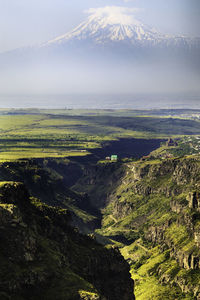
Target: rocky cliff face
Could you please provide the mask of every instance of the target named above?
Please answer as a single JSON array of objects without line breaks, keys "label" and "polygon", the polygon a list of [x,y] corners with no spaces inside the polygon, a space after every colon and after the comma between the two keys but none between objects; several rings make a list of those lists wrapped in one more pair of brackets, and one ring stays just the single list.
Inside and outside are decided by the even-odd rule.
[{"label": "rocky cliff face", "polygon": [[[178,159],[139,161],[126,163],[100,163],[96,165],[83,165],[81,178],[77,181],[73,188],[76,193],[66,189],[65,185],[67,174],[57,168],[47,168],[34,162],[9,163],[8,168],[5,163],[0,167],[0,179],[17,180],[24,179],[32,196],[31,199],[23,187],[14,183],[10,185],[2,184],[1,195],[0,215],[4,233],[2,241],[9,250],[8,255],[15,258],[13,262],[9,261],[13,274],[19,274],[12,277],[8,283],[3,282],[1,286],[11,286],[14,281],[14,294],[28,284],[28,287],[20,297],[25,300],[31,289],[29,284],[42,286],[44,297],[50,296],[45,289],[45,285],[54,285],[50,292],[55,297],[56,293],[62,291],[62,295],[71,295],[68,280],[72,273],[72,283],[75,287],[71,297],[86,299],[132,299],[128,291],[131,284],[128,275],[128,268],[117,250],[106,250],[88,237],[81,236],[68,225],[73,215],[73,224],[83,227],[85,217],[87,225],[95,221],[90,217],[99,218],[98,209],[102,214],[102,223],[100,228],[94,232],[94,236],[104,244],[116,245],[130,264],[132,277],[135,281],[135,290],[136,298],[150,300],[153,294],[155,299],[200,299],[200,158],[195,156]],[[54,205],[62,204],[61,210],[37,202],[34,197],[40,197],[45,202]],[[7,232],[11,232],[11,241]],[[8,257],[5,252],[2,257]],[[56,278],[54,284],[51,278]],[[28,281],[23,281],[26,276]],[[42,263],[36,264],[36,260]],[[15,255],[13,250],[16,246]]]},{"label": "rocky cliff face", "polygon": [[29,160],[17,161],[0,163],[0,181],[12,181],[23,182],[31,196],[38,198],[44,203],[54,206],[60,206],[69,210],[70,210],[72,217],[72,221],[73,226],[78,227],[81,232],[86,233],[91,232],[92,230],[100,225],[99,214],[97,210],[91,205],[90,200],[86,193],[82,193],[81,189],[79,194],[74,192],[68,188],[69,182],[73,182],[78,177],[82,174],[80,170],[82,168],[76,164],[70,163],[69,160],[43,159],[31,159]]},{"label": "rocky cliff face", "polygon": [[[147,281],[149,280],[149,289],[155,289],[154,285],[157,281],[157,289],[158,293],[155,299],[200,299],[200,156],[195,156],[180,159],[139,161],[122,165],[115,166],[111,166],[112,172],[107,171],[110,165],[106,165],[104,172],[101,165],[101,173],[104,173],[104,189],[99,189],[100,178],[99,171],[90,175],[88,187],[94,198],[94,190],[98,189],[98,197],[104,197],[106,204],[103,211],[102,229],[98,230],[98,234],[102,234],[113,241],[125,243],[122,252],[131,265],[133,278],[137,278],[136,283],[136,298],[146,295],[146,299],[153,299],[140,290],[147,286]],[[115,179],[117,174],[122,175],[116,181]],[[168,293],[168,298],[165,298],[166,293]],[[112,185],[108,185],[111,181]]]},{"label": "rocky cliff face", "polygon": [[124,260],[120,253],[114,249],[108,250],[89,237],[81,235],[69,225],[71,217],[69,211],[65,209],[56,207],[52,207],[42,203],[34,197],[30,197],[26,189],[23,184],[14,182],[1,182],[0,187],[0,242],[1,246],[0,253],[0,299],[17,299],[21,300],[34,299],[46,299],[50,300],[57,299],[62,300],[66,299],[73,300],[79,299],[108,300],[129,300],[134,299],[133,292],[133,282],[130,278],[129,270],[129,266]]}]

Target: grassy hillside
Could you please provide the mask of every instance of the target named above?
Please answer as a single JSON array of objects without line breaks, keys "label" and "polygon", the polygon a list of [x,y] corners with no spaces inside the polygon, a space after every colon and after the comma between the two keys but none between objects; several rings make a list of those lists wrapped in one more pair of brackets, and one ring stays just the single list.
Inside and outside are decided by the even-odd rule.
[{"label": "grassy hillside", "polygon": [[103,207],[102,212],[103,216],[101,229],[96,230],[97,238],[109,247],[114,245],[120,248],[123,255],[130,263],[132,276],[135,281],[135,288],[136,300],[151,299],[197,299],[200,295],[200,237],[199,233],[200,219],[200,156],[194,156],[177,159],[140,161],[111,165],[107,164],[98,166],[94,172],[88,173],[89,178],[85,178],[88,184],[83,184],[84,179],[73,188],[79,189],[81,185],[91,195],[95,205]]}]

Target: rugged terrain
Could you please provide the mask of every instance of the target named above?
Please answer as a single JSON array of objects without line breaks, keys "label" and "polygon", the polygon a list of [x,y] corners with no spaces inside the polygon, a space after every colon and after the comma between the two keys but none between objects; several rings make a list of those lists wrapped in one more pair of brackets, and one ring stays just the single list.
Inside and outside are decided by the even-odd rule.
[{"label": "rugged terrain", "polygon": [[70,226],[70,214],[68,210],[43,204],[37,199],[30,196],[23,184],[14,182],[1,182],[0,189],[0,240],[1,244],[0,257],[0,299],[17,299],[21,300],[34,299],[56,299],[60,300],[65,299],[73,300],[78,299],[108,299],[112,300],[119,299],[129,300],[134,298],[133,293],[133,283],[130,277],[128,264],[124,260],[119,252],[113,249],[109,250],[103,247],[90,237],[80,235],[77,231]]},{"label": "rugged terrain", "polygon": [[200,226],[200,156],[195,156],[181,158],[130,162],[125,164],[116,164],[102,163],[92,170],[86,170],[85,175],[74,188],[78,191],[82,185],[93,200],[95,199],[94,205],[101,207],[103,216],[101,229],[96,230],[96,234],[104,243],[115,244],[121,248],[121,252],[131,265],[132,275],[136,283],[136,299],[200,299]]},{"label": "rugged terrain", "polygon": [[[63,266],[58,257],[63,257],[71,271],[92,285],[91,289],[84,287],[75,284],[76,293],[80,290],[93,293],[91,297],[97,293],[101,299],[102,295],[107,299],[119,299],[95,282],[96,274],[108,274],[113,264],[117,266],[115,272],[123,272],[118,275],[112,275],[113,282],[130,292],[126,299],[131,299],[132,288],[128,273],[129,269],[116,248],[120,249],[121,253],[130,265],[132,277],[135,282],[135,291],[136,299],[200,299],[200,155],[192,155],[175,158],[147,157],[140,159],[130,159],[113,162],[108,161],[90,162],[81,158],[68,160],[64,159],[33,159],[0,163],[0,180],[3,181],[1,190],[3,242],[11,252],[18,244],[20,253],[27,253],[27,257],[31,255],[36,259],[35,252],[31,253],[24,248],[24,243],[28,245],[32,242],[27,241],[27,231],[31,232],[30,236],[45,242],[44,249],[39,247],[37,257],[41,255],[41,251],[47,259],[47,266],[51,259],[55,259],[56,270],[60,273],[59,265]],[[83,262],[75,259],[69,245],[68,252],[63,252],[67,245],[61,241],[60,234],[68,239],[73,244],[79,256],[86,252],[98,264],[91,267],[92,276],[88,277],[88,270],[83,274]],[[21,267],[31,269],[36,267],[32,261],[27,263],[23,255],[22,261],[16,255],[14,265],[19,263],[20,267],[16,269],[21,274]],[[17,226],[12,225],[15,212],[26,226],[24,227],[14,222]],[[71,228],[69,224],[76,227],[80,231],[93,237],[82,236]],[[104,270],[96,271],[105,260],[104,254],[107,258]],[[31,197],[26,193],[23,185],[15,183],[4,182],[23,182],[26,186]],[[101,275],[96,280],[101,281],[106,275]],[[117,280],[122,280],[124,283],[117,284]],[[45,284],[51,282],[44,278]],[[100,246],[96,241],[100,242],[104,247]],[[32,290],[28,287],[27,294]],[[45,233],[40,228],[46,228]],[[118,262],[123,269],[118,268]],[[12,257],[13,252],[6,258]],[[27,296],[21,294],[22,299]],[[95,251],[90,252],[94,246]],[[125,296],[124,290],[120,292]],[[114,283],[109,282],[109,287]],[[87,266],[88,261],[84,258]]]}]

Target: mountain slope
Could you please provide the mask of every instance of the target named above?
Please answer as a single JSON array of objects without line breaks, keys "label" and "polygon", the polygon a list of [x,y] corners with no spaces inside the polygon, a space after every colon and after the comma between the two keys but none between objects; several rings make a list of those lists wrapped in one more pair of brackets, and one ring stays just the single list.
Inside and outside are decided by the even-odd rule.
[{"label": "mountain slope", "polygon": [[30,160],[7,162],[0,164],[0,181],[12,181],[23,182],[31,196],[35,197],[48,205],[61,207],[70,211],[71,215],[71,223],[85,233],[91,232],[92,229],[99,227],[100,223],[97,217],[99,215],[96,209],[90,204],[90,200],[86,194],[81,194],[75,193],[68,188],[67,185],[72,179],[72,182],[81,176],[80,167],[67,161],[57,160],[52,159],[46,160]]},{"label": "mountain slope", "polygon": [[112,41],[122,41],[126,40],[133,44],[137,41],[147,40],[152,41],[165,37],[161,35],[147,26],[144,25],[138,21],[132,24],[126,24],[118,22],[113,24],[107,21],[106,18],[102,18],[94,16],[91,16],[84,22],[80,24],[80,25],[70,32],[56,38],[48,42],[46,45],[51,44],[57,43],[61,44],[62,43],[66,43],[73,40],[77,40],[81,41],[89,39],[97,44],[104,44],[108,43]]},{"label": "mountain slope", "polygon": [[67,45],[67,43],[71,43],[79,41],[84,42],[88,42],[93,43],[99,46],[101,45],[106,46],[112,43],[120,43],[124,42],[132,47],[137,46],[150,46],[154,47],[158,46],[163,47],[187,47],[189,48],[193,45],[200,43],[200,39],[196,38],[195,39],[189,38],[182,36],[173,36],[162,34],[157,31],[149,26],[145,25],[141,22],[132,17],[131,18],[124,14],[120,14],[116,17],[113,17],[111,13],[104,14],[106,13],[99,14],[95,12],[90,16],[82,23],[70,32],[56,38],[44,44],[44,46],[57,45]]},{"label": "mountain slope", "polygon": [[107,11],[103,10],[99,13],[93,11],[89,17],[75,29],[38,46],[15,50],[0,55],[0,77],[2,84],[0,91],[3,95],[10,91],[10,86],[12,81],[12,90],[24,94],[75,94],[138,94],[145,93],[158,94],[173,94],[199,92],[200,60],[200,38],[191,38],[183,36],[173,36],[162,34],[125,13],[110,7]]},{"label": "mountain slope", "polygon": [[14,182],[0,182],[0,224],[1,228],[0,237],[1,244],[0,255],[0,299],[23,300],[28,299],[33,300],[37,299],[46,300],[56,299],[63,300],[79,300],[83,299],[98,300],[114,300],[118,299],[129,300],[134,299],[133,292],[133,283],[130,278],[129,267],[120,254],[120,253],[114,250],[108,250],[104,248],[89,237],[80,235],[76,230],[69,226],[70,216],[68,210],[59,208],[54,208],[41,203],[40,201],[30,196],[25,188],[22,184]]},{"label": "mountain slope", "polygon": [[[135,291],[136,299],[142,300],[163,299],[200,299],[200,293],[200,178],[200,156],[193,156],[166,160],[152,159],[124,164],[99,164],[96,169],[85,177],[85,185],[83,177],[81,183],[83,188],[95,198],[95,190],[97,194],[98,204],[101,204],[103,216],[101,229],[96,230],[97,236],[103,243],[116,244],[121,248],[121,252],[130,264],[132,276],[135,281]],[[74,188],[79,188],[79,183]]]}]

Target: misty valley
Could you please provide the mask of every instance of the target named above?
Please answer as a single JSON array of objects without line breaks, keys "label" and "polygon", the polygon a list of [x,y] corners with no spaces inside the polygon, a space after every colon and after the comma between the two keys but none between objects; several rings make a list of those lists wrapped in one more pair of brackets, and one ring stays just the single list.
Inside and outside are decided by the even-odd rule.
[{"label": "misty valley", "polygon": [[0,109],[0,116],[0,272],[0,299],[23,300],[65,300],[101,300],[200,299],[200,115],[200,111],[196,109],[124,110],[20,109]]}]

